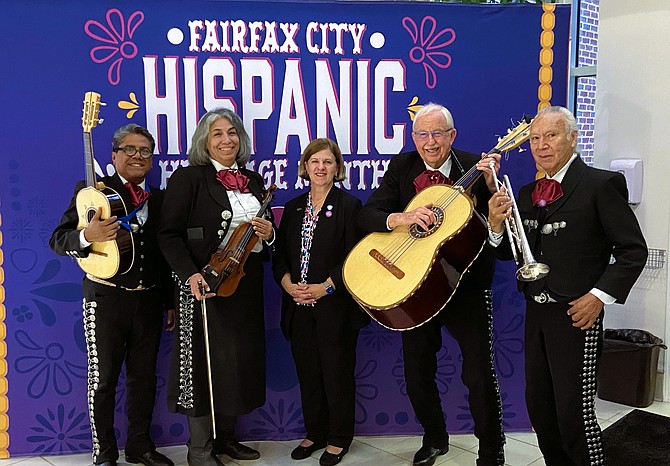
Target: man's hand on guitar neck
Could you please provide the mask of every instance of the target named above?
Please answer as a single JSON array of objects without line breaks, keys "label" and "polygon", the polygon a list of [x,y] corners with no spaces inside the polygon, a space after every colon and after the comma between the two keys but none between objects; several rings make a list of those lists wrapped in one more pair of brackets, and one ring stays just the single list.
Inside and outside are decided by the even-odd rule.
[{"label": "man's hand on guitar neck", "polygon": [[83,230],[84,238],[88,243],[111,241],[116,239],[118,230],[119,230],[121,222],[117,220],[116,215],[107,219],[101,220],[102,208],[99,208],[89,222],[88,226]]},{"label": "man's hand on guitar neck", "polygon": [[487,186],[492,194],[498,191],[497,190],[495,180],[492,174],[492,169],[490,165],[492,162],[497,175],[500,168],[501,155],[497,153],[488,154],[486,153],[482,153],[482,157],[480,161],[476,164],[478,170],[482,171],[486,181]]}]

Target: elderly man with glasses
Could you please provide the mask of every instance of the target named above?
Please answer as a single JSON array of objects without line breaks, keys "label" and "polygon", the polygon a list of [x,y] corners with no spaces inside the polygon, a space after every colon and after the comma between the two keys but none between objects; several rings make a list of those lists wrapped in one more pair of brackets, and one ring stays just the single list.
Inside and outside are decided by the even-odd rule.
[{"label": "elderly man with glasses", "polygon": [[[434,464],[438,456],[448,453],[449,442],[440,396],[436,382],[437,368],[437,354],[442,346],[442,327],[446,328],[459,344],[462,354],[462,379],[469,391],[469,404],[475,427],[474,432],[479,440],[478,465],[504,465],[501,399],[493,364],[492,341],[492,304],[490,288],[495,260],[492,248],[486,244],[444,309],[428,322],[402,333],[404,369],[408,395],[416,415],[424,430],[422,446],[415,454],[412,464],[424,466]],[[482,157],[453,149],[452,144],[457,134],[451,113],[443,106],[431,103],[424,106],[415,114],[412,137],[417,150],[392,157],[380,186],[371,196],[359,215],[359,225],[365,232],[379,232],[390,231],[400,225],[416,224],[426,230],[437,220],[429,205],[402,212],[418,192],[432,184],[453,184],[475,165],[485,174],[472,187],[470,194],[476,198],[476,210],[486,219],[488,200],[496,189],[488,163],[493,159],[497,170],[500,158],[498,154]]]}]

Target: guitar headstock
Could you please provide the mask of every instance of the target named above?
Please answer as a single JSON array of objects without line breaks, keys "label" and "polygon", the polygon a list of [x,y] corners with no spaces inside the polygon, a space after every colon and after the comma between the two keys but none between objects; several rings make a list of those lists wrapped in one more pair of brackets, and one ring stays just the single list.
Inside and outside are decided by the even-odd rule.
[{"label": "guitar headstock", "polygon": [[103,120],[99,118],[100,105],[106,105],[100,101],[100,94],[90,91],[85,94],[82,121],[83,131],[86,133],[90,133],[93,128],[99,123],[103,123]]},{"label": "guitar headstock", "polygon": [[530,133],[530,127],[532,120],[531,116],[526,115],[522,121],[518,123],[518,125],[512,129],[510,129],[506,135],[500,138],[497,144],[491,152],[501,153],[513,150],[529,139]]}]

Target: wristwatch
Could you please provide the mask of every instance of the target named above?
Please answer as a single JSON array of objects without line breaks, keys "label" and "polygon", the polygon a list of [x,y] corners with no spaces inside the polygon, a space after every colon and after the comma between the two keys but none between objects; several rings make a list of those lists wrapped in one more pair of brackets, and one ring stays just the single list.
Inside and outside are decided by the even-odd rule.
[{"label": "wristwatch", "polygon": [[329,295],[334,293],[334,288],[328,283],[330,282],[325,281],[322,285],[325,287],[326,291],[327,294]]}]

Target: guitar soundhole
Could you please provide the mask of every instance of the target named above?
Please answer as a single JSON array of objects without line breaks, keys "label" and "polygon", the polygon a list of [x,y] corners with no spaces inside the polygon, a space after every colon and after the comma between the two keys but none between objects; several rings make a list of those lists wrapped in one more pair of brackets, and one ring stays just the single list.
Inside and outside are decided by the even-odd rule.
[{"label": "guitar soundhole", "polygon": [[444,218],[444,212],[440,207],[433,206],[431,209],[436,217],[436,222],[430,226],[428,230],[425,230],[417,224],[410,225],[409,232],[412,237],[417,239],[424,238],[429,236],[439,229],[443,222]]},{"label": "guitar soundhole", "polygon": [[87,222],[90,223],[92,219],[95,215],[96,213],[96,209],[88,209],[86,212],[86,214]]}]

